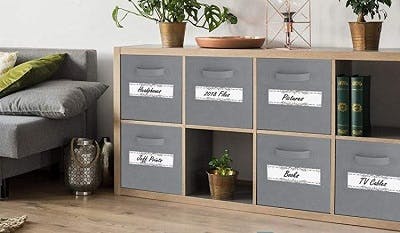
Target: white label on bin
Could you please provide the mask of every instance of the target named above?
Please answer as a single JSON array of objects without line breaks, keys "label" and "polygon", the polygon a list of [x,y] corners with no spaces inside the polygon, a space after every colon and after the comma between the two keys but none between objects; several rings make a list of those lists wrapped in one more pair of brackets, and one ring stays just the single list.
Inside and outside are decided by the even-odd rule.
[{"label": "white label on bin", "polygon": [[195,89],[195,99],[197,100],[214,101],[235,102],[243,102],[243,88],[220,87],[200,86],[196,86]]},{"label": "white label on bin", "polygon": [[377,191],[385,192],[400,193],[400,177],[381,176],[377,175],[369,174],[356,173],[352,172],[348,172],[347,175],[347,187],[351,189],[357,189]]},{"label": "white label on bin", "polygon": [[269,89],[268,92],[268,103],[272,105],[287,105],[296,106],[317,107],[321,107],[322,105],[322,92],[320,91],[312,91],[292,90]]},{"label": "white label on bin", "polygon": [[155,167],[162,167],[171,168],[173,167],[174,155],[172,154],[154,153],[150,152],[130,151],[129,152],[129,164],[134,165],[150,166]]},{"label": "white label on bin", "polygon": [[172,99],[174,94],[174,85],[166,84],[161,84],[141,83],[129,83],[129,96],[148,97],[159,98],[163,98]]},{"label": "white label on bin", "polygon": [[274,165],[269,165],[268,163],[267,168],[267,179],[273,181],[287,182],[294,183],[306,184],[320,186],[321,182],[321,173],[320,169],[305,168],[299,167],[294,167]]}]

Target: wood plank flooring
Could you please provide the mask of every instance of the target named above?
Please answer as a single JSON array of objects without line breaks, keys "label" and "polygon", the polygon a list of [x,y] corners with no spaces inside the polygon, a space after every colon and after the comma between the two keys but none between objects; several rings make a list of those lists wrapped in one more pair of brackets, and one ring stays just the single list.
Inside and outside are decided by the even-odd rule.
[{"label": "wood plank flooring", "polygon": [[103,189],[93,196],[86,198],[76,198],[68,193],[60,180],[48,179],[49,173],[45,172],[36,172],[11,179],[11,199],[5,202],[0,202],[0,217],[4,217],[27,214],[29,222],[19,232],[61,233],[65,232],[72,233],[126,233],[144,233],[148,232],[155,233],[262,233],[270,232],[279,233],[361,233],[384,233],[389,231],[327,223],[270,216],[196,206],[127,197],[114,196],[111,189]]}]

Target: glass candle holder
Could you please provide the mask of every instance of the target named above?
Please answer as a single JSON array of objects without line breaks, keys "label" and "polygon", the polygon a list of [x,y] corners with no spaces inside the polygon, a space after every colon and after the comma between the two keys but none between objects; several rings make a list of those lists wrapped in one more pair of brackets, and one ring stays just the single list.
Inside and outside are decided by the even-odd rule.
[{"label": "glass candle holder", "polygon": [[266,20],[267,48],[285,48],[289,49],[300,48],[311,48],[311,0],[267,0]]}]

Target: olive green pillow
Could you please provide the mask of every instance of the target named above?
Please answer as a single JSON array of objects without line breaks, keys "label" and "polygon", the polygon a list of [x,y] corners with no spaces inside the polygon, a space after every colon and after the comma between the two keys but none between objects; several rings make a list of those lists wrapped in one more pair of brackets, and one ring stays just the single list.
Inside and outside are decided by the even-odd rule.
[{"label": "olive green pillow", "polygon": [[0,98],[1,98],[7,95],[50,79],[52,76],[59,68],[63,62],[67,54],[53,54],[45,57],[29,61],[21,64],[11,69],[6,73],[0,76]]}]

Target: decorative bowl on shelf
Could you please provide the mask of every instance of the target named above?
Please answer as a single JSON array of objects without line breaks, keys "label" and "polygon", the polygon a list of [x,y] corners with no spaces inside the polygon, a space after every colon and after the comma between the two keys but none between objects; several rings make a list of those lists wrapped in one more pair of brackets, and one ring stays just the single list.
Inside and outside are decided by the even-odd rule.
[{"label": "decorative bowl on shelf", "polygon": [[225,36],[221,37],[197,37],[195,38],[197,43],[199,47],[204,48],[230,49],[241,49],[260,48],[262,47],[265,41],[265,37],[261,37],[241,36]]}]

